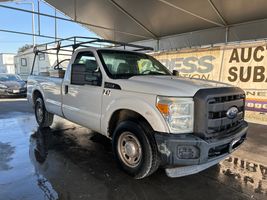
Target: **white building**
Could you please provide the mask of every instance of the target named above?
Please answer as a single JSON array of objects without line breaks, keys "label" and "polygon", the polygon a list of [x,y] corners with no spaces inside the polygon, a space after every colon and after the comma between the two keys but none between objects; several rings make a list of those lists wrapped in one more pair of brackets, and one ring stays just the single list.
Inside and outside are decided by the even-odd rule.
[{"label": "white building", "polygon": [[9,53],[0,53],[0,73],[6,73],[15,74],[15,70],[14,59],[15,54]]}]

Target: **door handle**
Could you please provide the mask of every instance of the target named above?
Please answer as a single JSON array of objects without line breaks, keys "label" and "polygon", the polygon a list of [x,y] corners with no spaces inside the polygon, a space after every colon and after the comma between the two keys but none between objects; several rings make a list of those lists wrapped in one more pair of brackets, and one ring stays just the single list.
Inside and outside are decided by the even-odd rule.
[{"label": "door handle", "polygon": [[65,94],[68,94],[68,85],[65,85],[64,90],[65,90]]}]

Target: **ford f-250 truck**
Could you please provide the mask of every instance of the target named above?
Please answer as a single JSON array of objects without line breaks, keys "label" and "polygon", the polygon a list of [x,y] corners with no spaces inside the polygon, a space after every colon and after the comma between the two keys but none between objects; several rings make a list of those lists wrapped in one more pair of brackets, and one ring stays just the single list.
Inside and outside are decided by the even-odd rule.
[{"label": "ford f-250 truck", "polygon": [[[63,46],[60,40],[57,46],[49,49],[47,44],[42,46],[41,50],[35,49],[35,57],[39,54],[54,51],[57,56],[57,61],[53,71],[36,74],[33,64],[32,75],[28,77],[27,95],[28,101],[34,106],[36,119],[40,127],[48,127],[53,123],[53,115],[57,115],[102,134],[111,139],[115,158],[121,168],[129,174],[138,179],[144,178],[157,170],[159,166],[164,168],[169,177],[179,177],[196,173],[216,164],[226,157],[240,146],[246,138],[248,124],[244,120],[244,111],[245,93],[240,88],[213,81],[192,79],[175,76],[157,60],[148,54],[139,53],[150,49],[145,47],[99,39],[87,38],[87,42],[82,42],[74,36],[73,44]],[[59,61],[60,53],[63,48],[71,58]],[[109,48],[102,48],[96,47],[96,43],[109,44]],[[62,62],[70,62],[65,70],[62,66]],[[125,50],[126,46],[131,50]]]}]

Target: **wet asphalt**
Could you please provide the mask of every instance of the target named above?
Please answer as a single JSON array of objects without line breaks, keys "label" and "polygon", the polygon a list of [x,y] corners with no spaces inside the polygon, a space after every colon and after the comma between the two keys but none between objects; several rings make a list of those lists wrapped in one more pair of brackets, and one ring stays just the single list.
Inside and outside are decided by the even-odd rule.
[{"label": "wet asphalt", "polygon": [[180,178],[168,178],[162,168],[151,176],[142,180],[135,180],[119,170],[113,158],[110,141],[99,134],[69,122],[60,118],[56,118],[55,122],[51,128],[39,129],[35,121],[32,109],[24,99],[0,99],[0,200],[49,200],[60,199],[64,200],[83,199],[130,199],[142,199],[146,200],[153,199],[247,199],[267,199],[267,126],[250,123],[248,138],[245,144],[228,158],[217,165],[198,174]]}]

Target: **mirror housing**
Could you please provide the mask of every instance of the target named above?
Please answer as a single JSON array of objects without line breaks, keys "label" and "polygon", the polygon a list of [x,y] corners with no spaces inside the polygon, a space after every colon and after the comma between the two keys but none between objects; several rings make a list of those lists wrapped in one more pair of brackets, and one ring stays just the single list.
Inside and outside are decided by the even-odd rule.
[{"label": "mirror housing", "polygon": [[71,71],[71,84],[80,85],[85,85],[85,70],[86,68],[84,64],[72,64]]},{"label": "mirror housing", "polygon": [[172,73],[174,76],[179,76],[179,71],[177,70],[173,70]]},{"label": "mirror housing", "polygon": [[101,73],[99,69],[97,71],[93,70],[92,71],[87,68],[85,64],[72,64],[71,75],[71,84],[80,85],[86,85],[84,84],[92,85],[96,85],[100,86],[101,85],[102,77]]}]

